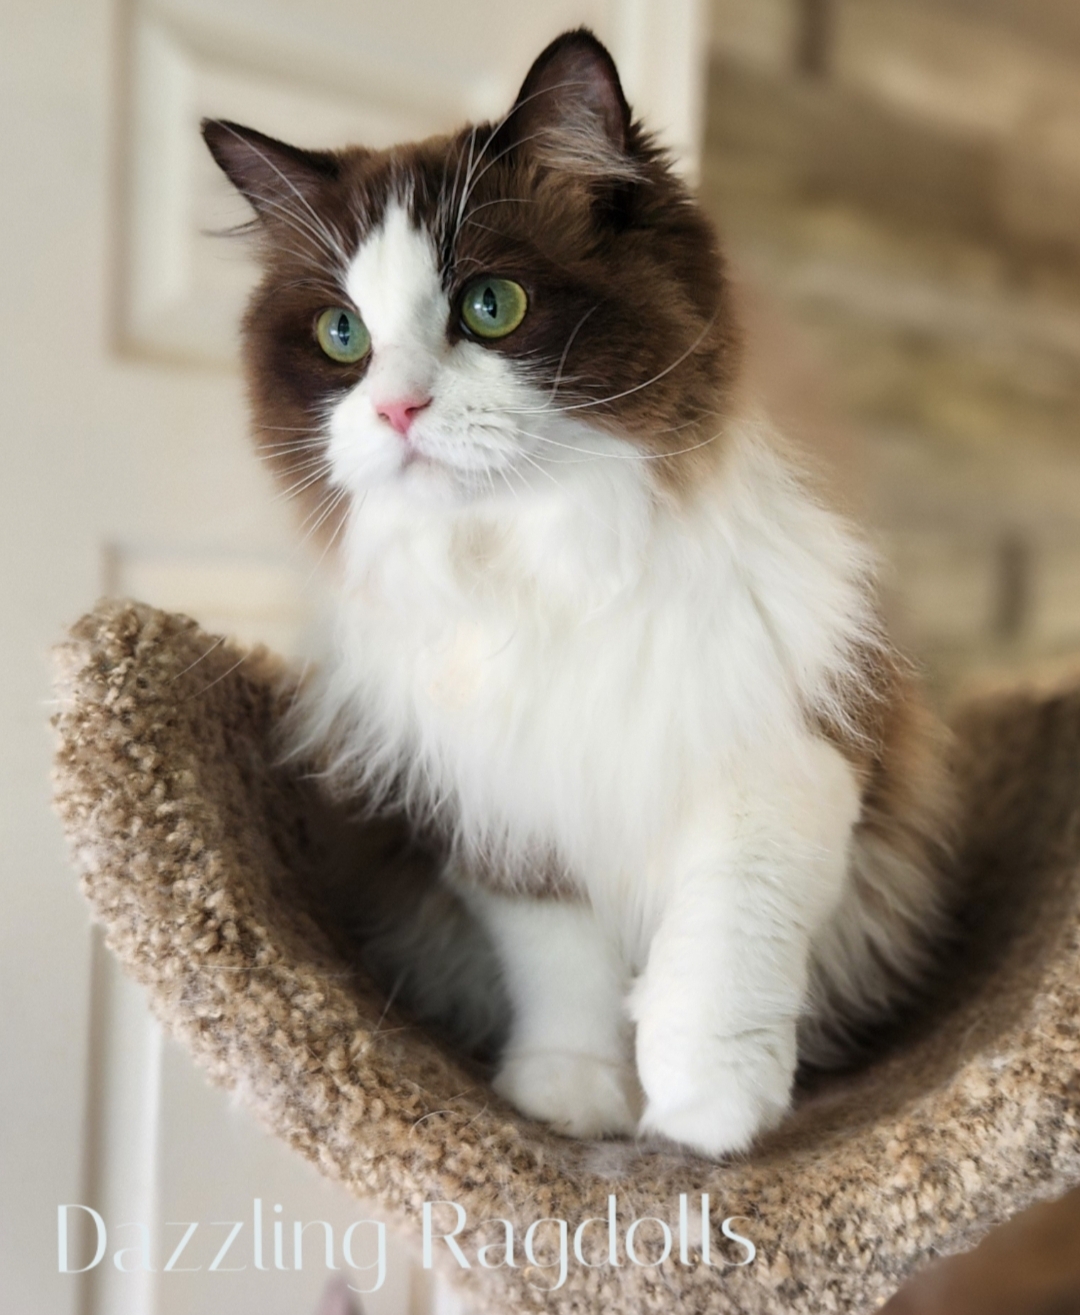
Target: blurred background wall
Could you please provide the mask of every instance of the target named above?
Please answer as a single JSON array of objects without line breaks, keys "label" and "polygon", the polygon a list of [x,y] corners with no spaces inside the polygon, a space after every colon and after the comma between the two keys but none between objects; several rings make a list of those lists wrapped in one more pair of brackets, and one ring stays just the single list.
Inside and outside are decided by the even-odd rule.
[{"label": "blurred background wall", "polygon": [[886,558],[895,623],[945,698],[974,677],[1066,660],[1080,639],[1080,7],[1070,0],[713,0],[701,191],[739,264],[772,293],[812,344],[856,437],[859,474]]},{"label": "blurred background wall", "polygon": [[[290,652],[303,625],[311,583],[284,511],[249,453],[235,351],[235,322],[253,273],[241,249],[205,234],[244,216],[195,135],[201,113],[230,115],[305,144],[385,143],[505,109],[534,53],[563,26],[590,21],[615,51],[633,101],[663,133],[723,230],[736,268],[773,306],[762,383],[791,415],[839,416],[830,455],[886,556],[890,612],[943,701],[972,679],[1069,663],[1080,644],[1080,14],[1073,0],[460,0],[451,7],[424,0],[5,0],[0,12],[0,434],[3,447],[0,660],[0,1005],[7,1062],[0,1069],[0,1283],[13,1309],[89,1315],[160,1315],[215,1308],[270,1315],[308,1310],[317,1276],[253,1275],[212,1290],[99,1270],[82,1280],[56,1274],[56,1205],[87,1200],[123,1219],[239,1218],[255,1195],[285,1201],[291,1217],[355,1218],[355,1208],[250,1127],[162,1038],[91,936],[48,805],[48,647],[102,591],[129,593]],[[402,1255],[373,1315],[424,1315],[453,1307]]]}]

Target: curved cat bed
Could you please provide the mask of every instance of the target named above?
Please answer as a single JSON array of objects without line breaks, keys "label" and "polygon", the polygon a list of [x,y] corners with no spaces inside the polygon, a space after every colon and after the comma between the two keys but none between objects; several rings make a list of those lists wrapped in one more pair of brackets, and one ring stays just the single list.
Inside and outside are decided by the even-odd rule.
[{"label": "curved cat bed", "polygon": [[[456,1201],[469,1221],[459,1238],[474,1267],[460,1272],[445,1246],[436,1247],[482,1309],[574,1312],[855,1312],[872,1308],[931,1255],[970,1246],[991,1224],[1080,1182],[1078,916],[1080,908],[1080,688],[1052,696],[1017,693],[970,707],[958,721],[958,760],[965,800],[960,860],[967,891],[965,935],[931,1008],[861,1070],[806,1091],[795,1114],[748,1157],[723,1165],[646,1143],[568,1141],[516,1114],[493,1094],[480,1071],[401,1019],[387,1027],[385,998],[357,972],[342,899],[372,879],[417,880],[427,862],[395,823],[369,824],[349,831],[323,807],[301,773],[274,766],[273,730],[290,692],[283,668],[261,650],[249,654],[207,636],[188,620],[139,606],[109,602],[79,623],[61,656],[57,799],[87,893],[115,954],[149,992],[155,1011],[216,1081],[236,1088],[265,1124],[356,1195],[375,1199],[417,1235],[423,1201]],[[565,1284],[549,1293],[558,1270],[530,1267],[520,1252],[524,1228],[544,1216],[579,1222],[606,1215],[611,1193],[618,1199],[618,1264],[585,1268],[571,1256]],[[719,1268],[702,1265],[696,1243],[653,1268],[626,1262],[625,1231],[634,1217],[661,1216],[677,1231],[680,1193],[696,1219],[702,1192],[712,1201],[714,1264],[745,1259],[745,1249],[720,1235],[724,1216],[758,1247],[753,1263]],[[484,1217],[514,1221],[519,1268],[480,1269],[476,1245],[503,1239],[502,1227],[471,1230]],[[639,1260],[658,1254],[661,1230],[654,1222],[636,1232]],[[607,1258],[606,1227],[593,1224],[586,1259]],[[331,880],[342,851],[352,855],[354,881]]]}]

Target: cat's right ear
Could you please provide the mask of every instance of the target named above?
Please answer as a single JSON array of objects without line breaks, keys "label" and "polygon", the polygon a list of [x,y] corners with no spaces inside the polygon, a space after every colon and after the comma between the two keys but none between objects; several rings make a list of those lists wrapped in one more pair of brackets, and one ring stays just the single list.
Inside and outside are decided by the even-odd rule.
[{"label": "cat's right ear", "polygon": [[225,120],[203,119],[201,126],[203,138],[214,159],[237,189],[246,197],[261,218],[269,218],[295,207],[299,201],[310,207],[322,188],[339,175],[338,159],[333,154],[303,150],[289,145],[250,128]]}]

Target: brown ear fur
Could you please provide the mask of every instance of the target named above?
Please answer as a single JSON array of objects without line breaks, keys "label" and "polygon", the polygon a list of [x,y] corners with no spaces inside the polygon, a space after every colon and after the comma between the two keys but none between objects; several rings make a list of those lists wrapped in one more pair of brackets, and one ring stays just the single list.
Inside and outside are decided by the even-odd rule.
[{"label": "brown ear fur", "polygon": [[214,159],[233,184],[251,203],[260,215],[279,212],[282,205],[301,203],[309,206],[325,184],[338,176],[338,160],[332,153],[305,151],[228,120],[203,119],[201,125],[202,136]]},{"label": "brown ear fur", "polygon": [[525,79],[515,103],[496,136],[495,151],[508,150],[517,145],[530,145],[534,156],[557,168],[602,178],[631,179],[638,176],[628,151],[631,117],[612,56],[587,28],[580,28],[557,37],[537,58]]}]

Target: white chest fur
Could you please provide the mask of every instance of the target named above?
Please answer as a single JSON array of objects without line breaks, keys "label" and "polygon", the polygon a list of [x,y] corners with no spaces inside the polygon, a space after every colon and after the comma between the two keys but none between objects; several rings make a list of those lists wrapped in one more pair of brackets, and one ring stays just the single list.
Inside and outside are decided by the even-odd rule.
[{"label": "white chest fur", "polygon": [[580,469],[569,495],[565,480],[471,508],[418,505],[406,487],[361,508],[350,530],[337,659],[327,692],[355,728],[347,750],[387,774],[405,771],[415,800],[452,809],[460,838],[512,859],[554,849],[574,871],[595,873],[646,865],[696,799],[721,796],[737,809],[757,780],[774,790],[778,754],[796,763],[807,740],[805,709],[827,702],[831,679],[843,668],[851,640],[867,623],[862,552],[838,522],[812,502],[773,454],[748,436],[735,445],[714,504],[678,511],[652,497],[642,472],[622,462]]}]

